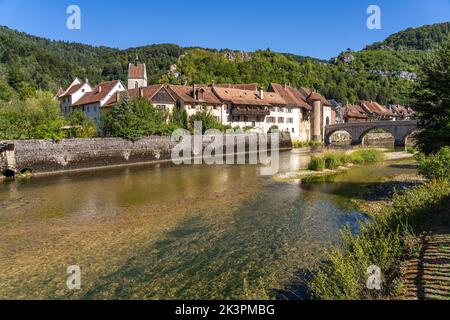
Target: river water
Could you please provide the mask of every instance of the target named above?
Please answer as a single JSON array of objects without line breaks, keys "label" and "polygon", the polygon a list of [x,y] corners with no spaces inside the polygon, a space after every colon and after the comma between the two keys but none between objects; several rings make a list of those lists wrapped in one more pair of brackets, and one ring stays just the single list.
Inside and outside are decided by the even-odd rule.
[{"label": "river water", "polygon": [[[324,248],[339,241],[339,230],[348,224],[355,229],[364,217],[349,204],[347,194],[390,175],[395,175],[414,169],[386,164],[354,169],[339,176],[335,181],[322,184],[294,185],[274,181],[271,177],[260,176],[258,166],[176,166],[168,164],[128,167],[32,178],[28,180],[0,181],[0,298],[26,299],[259,299],[274,295],[278,297],[304,297],[300,279],[321,259]],[[281,153],[281,171],[295,170],[306,165],[310,158],[304,150]],[[66,288],[67,266],[79,265],[82,273],[82,290],[71,291]]]}]

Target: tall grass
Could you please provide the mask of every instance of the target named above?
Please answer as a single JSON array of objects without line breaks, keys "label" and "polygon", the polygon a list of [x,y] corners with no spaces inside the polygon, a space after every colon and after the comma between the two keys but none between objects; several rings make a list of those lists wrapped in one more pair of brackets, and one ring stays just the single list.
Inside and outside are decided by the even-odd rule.
[{"label": "tall grass", "polygon": [[[362,149],[356,151],[350,155],[344,152],[337,152],[327,153],[320,157],[315,156],[311,160],[309,166],[309,170],[318,171],[322,171],[326,168],[332,170],[339,168],[339,167],[350,163],[359,164],[367,164],[382,161],[384,160],[384,154],[382,151],[374,149]],[[323,161],[324,166],[320,165]]]},{"label": "tall grass", "polygon": [[[401,261],[411,256],[415,248],[413,230],[417,230],[424,219],[432,219],[437,207],[442,206],[443,201],[449,201],[450,191],[450,184],[448,180],[433,181],[426,185],[401,193],[395,194],[391,205],[380,215],[370,222],[362,226],[358,235],[354,235],[347,229],[342,232],[342,247],[335,247],[328,252],[326,260],[320,265],[316,274],[309,284],[310,290],[314,298],[329,300],[356,300],[389,298],[397,289]],[[383,275],[382,291],[367,290],[367,268],[373,265],[380,267]]]}]

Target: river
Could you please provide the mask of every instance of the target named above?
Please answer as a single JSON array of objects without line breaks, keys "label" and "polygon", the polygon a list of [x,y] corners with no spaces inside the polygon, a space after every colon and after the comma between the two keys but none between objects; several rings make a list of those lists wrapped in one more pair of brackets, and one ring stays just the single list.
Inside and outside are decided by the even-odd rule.
[{"label": "river", "polygon": [[[275,181],[270,177],[262,177],[257,166],[176,166],[169,164],[149,165],[38,177],[22,180],[0,180],[0,298],[19,299],[258,299],[270,297],[304,297],[300,279],[322,258],[324,249],[339,241],[339,230],[349,224],[355,231],[364,216],[350,206],[346,192],[380,180],[384,177],[414,170],[406,166],[393,166],[391,162],[373,166],[353,169],[341,175],[333,182],[300,186]],[[283,171],[295,170],[306,165],[310,158],[304,150],[281,153],[281,167]],[[82,273],[82,288],[77,291],[67,290],[67,266],[80,265]]]}]

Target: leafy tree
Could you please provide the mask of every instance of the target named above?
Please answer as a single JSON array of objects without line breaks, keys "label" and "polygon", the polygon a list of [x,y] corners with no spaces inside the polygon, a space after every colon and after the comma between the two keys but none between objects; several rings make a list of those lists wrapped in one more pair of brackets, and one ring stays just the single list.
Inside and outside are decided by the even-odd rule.
[{"label": "leafy tree", "polygon": [[188,117],[187,113],[181,106],[177,105],[174,109],[171,116],[170,123],[174,126],[181,129],[187,129],[188,127]]},{"label": "leafy tree", "polygon": [[94,121],[89,117],[80,109],[76,109],[76,110],[72,112],[67,120],[68,124],[74,128],[70,129],[69,132],[70,137],[77,138],[93,138],[97,136],[97,130]]},{"label": "leafy tree", "polygon": [[50,93],[37,91],[33,97],[25,100],[16,100],[10,103],[6,103],[0,104],[0,139],[47,139],[60,140],[66,137],[63,128],[66,123],[60,113],[58,102],[54,99]]},{"label": "leafy tree", "polygon": [[443,147],[450,145],[450,62],[450,44],[448,44],[434,54],[422,65],[422,71],[413,96],[415,101],[414,104],[414,109],[420,122],[420,130],[417,135],[419,147],[424,153],[428,154],[436,152]]},{"label": "leafy tree", "polygon": [[167,115],[164,111],[154,107],[146,98],[140,97],[135,99],[130,102],[127,94],[121,100],[110,112],[106,114],[102,120],[102,127],[105,134],[110,136],[119,137],[135,141],[147,136],[167,133]]},{"label": "leafy tree", "polygon": [[193,131],[195,123],[196,122],[201,122],[202,124],[202,133],[204,133],[208,130],[213,129],[222,130],[223,128],[222,126],[214,117],[208,110],[204,109],[202,111],[198,112],[190,117],[189,120],[189,128]]}]

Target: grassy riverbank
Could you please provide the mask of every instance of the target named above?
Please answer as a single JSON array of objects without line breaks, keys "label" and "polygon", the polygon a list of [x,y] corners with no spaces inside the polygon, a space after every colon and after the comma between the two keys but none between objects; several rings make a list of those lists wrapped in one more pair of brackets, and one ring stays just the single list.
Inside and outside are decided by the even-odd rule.
[{"label": "grassy riverbank", "polygon": [[[309,285],[312,296],[319,299],[339,299],[348,300],[371,299],[402,299],[414,297],[418,299],[450,299],[450,278],[448,274],[449,243],[450,217],[450,183],[448,179],[448,149],[440,155],[428,159],[419,157],[419,172],[428,177],[432,174],[432,179],[427,182],[417,177],[402,177],[408,186],[403,191],[394,193],[391,200],[383,201],[380,206],[372,206],[370,197],[382,193],[389,196],[390,190],[383,188],[387,184],[381,184],[379,188],[362,190],[366,197],[356,201],[356,204],[373,217],[370,222],[362,226],[360,231],[356,236],[348,230],[342,231],[342,246],[334,248],[327,253],[325,261],[319,266]],[[382,290],[368,290],[368,268],[372,266],[380,267],[382,274]],[[436,172],[442,172],[441,176],[435,176]]]}]

